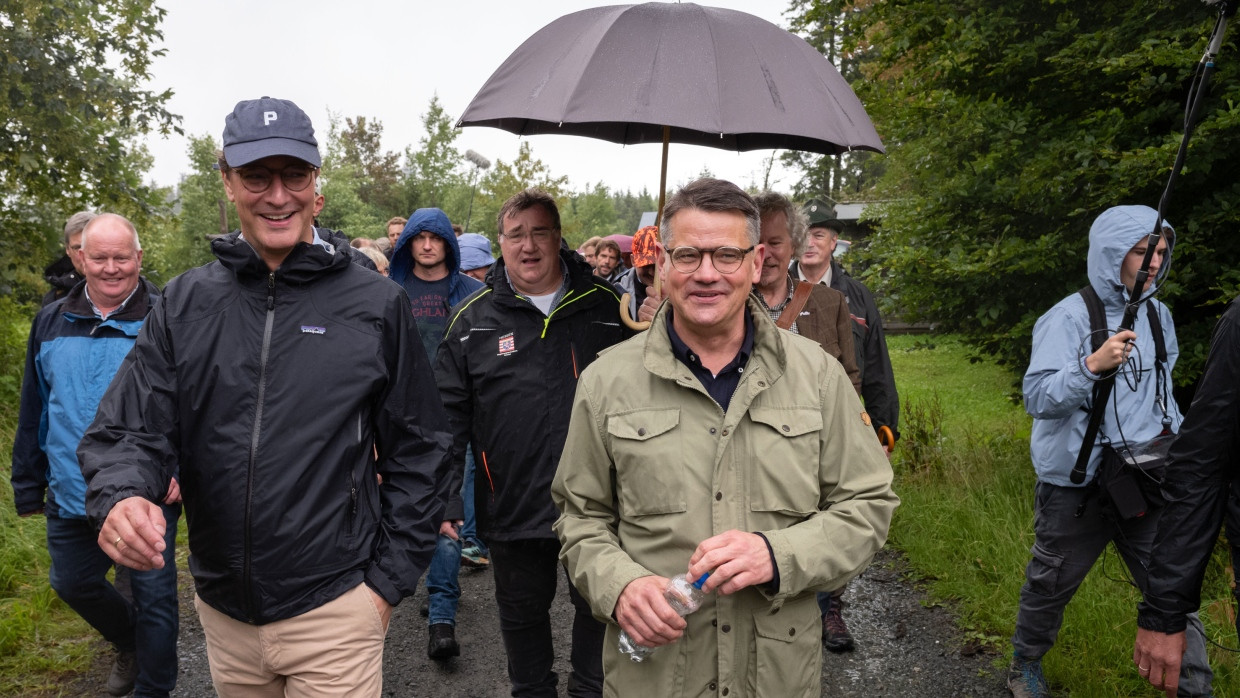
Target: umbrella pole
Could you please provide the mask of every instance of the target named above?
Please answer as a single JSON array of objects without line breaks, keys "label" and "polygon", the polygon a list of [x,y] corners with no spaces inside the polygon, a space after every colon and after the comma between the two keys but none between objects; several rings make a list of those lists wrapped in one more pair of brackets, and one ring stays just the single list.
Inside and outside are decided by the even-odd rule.
[{"label": "umbrella pole", "polygon": [[[661,222],[665,199],[667,162],[670,139],[670,126],[664,125],[663,130],[663,137],[659,195],[658,207],[654,227],[659,227]],[[629,311],[630,294],[624,293],[621,298],[620,305],[620,313],[622,320],[626,326],[637,331],[643,331],[650,326],[650,321],[640,322],[630,316]],[[656,272],[654,280],[653,292],[655,297],[662,296],[660,275]]]},{"label": "umbrella pole", "polygon": [[668,154],[670,138],[670,126],[664,125],[663,130],[662,153],[658,207],[655,222],[656,227],[660,225],[664,206],[666,185],[666,177]]},{"label": "umbrella pole", "polygon": [[[668,154],[670,139],[670,126],[665,125],[663,128],[663,138],[658,211],[657,209],[655,224],[656,228],[661,225],[663,212],[666,187],[666,177]],[[661,296],[662,292],[661,287],[661,279],[656,272],[653,289],[655,296]]]}]

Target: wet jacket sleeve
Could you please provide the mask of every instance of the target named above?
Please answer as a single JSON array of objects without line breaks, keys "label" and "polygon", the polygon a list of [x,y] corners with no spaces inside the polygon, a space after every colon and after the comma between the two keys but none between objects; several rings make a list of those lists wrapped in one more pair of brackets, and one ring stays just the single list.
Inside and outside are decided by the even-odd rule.
[{"label": "wet jacket sleeve", "polygon": [[[892,489],[893,473],[885,454],[860,416],[860,403],[840,372],[833,368],[824,373],[820,387],[823,436],[819,453],[819,510],[801,522],[787,528],[758,531],[768,540],[778,568],[779,589],[775,594],[758,587],[766,595],[774,600],[789,599],[813,588],[820,591],[838,589],[863,570],[886,541],[892,516],[900,501]],[[824,551],[823,541],[831,542]]]},{"label": "wet jacket sleeve", "polygon": [[126,497],[140,496],[158,502],[165,494],[178,459],[179,430],[176,401],[176,375],[165,329],[168,324],[162,300],[152,310],[129,355],[125,358],[102,399],[95,416],[78,447],[77,453],[87,485],[86,500],[87,517],[95,528],[100,528],[114,505]]},{"label": "wet jacket sleeve", "polygon": [[37,364],[37,359],[41,345],[39,335],[39,317],[35,318],[29,335],[21,394],[18,428],[13,443],[11,480],[14,493],[14,501],[18,515],[34,513],[44,507],[47,488],[49,463],[43,445],[46,433],[45,391],[41,385]]},{"label": "wet jacket sleeve", "polygon": [[1027,413],[1038,419],[1062,419],[1080,410],[1090,397],[1096,377],[1089,374],[1083,363],[1082,347],[1088,348],[1087,342],[1088,320],[1083,324],[1062,306],[1056,306],[1039,318],[1034,329],[1030,363],[1023,380],[1023,394]]},{"label": "wet jacket sleeve", "polygon": [[864,400],[867,413],[871,416],[874,427],[888,426],[897,440],[901,436],[898,428],[899,416],[899,400],[893,371],[888,352],[882,320],[872,295],[868,291],[864,294],[866,317],[870,318],[868,330],[865,334],[863,352],[865,367],[862,373],[861,394]]},{"label": "wet jacket sleeve", "polygon": [[[453,496],[448,511],[449,516],[463,517],[463,509],[460,495],[465,469],[465,454],[470,442],[472,419],[472,398],[473,392],[465,352],[467,342],[462,341],[467,323],[459,312],[451,317],[449,326],[436,354],[434,372],[444,410],[448,418],[448,427],[451,434],[451,451],[448,483],[449,491]],[[481,464],[482,454],[474,453],[475,462]]]},{"label": "wet jacket sleeve", "polygon": [[383,477],[380,489],[381,527],[370,566],[365,575],[366,583],[392,605],[414,593],[436,547],[438,527],[443,518],[449,483],[450,434],[435,385],[435,379],[404,293],[395,295],[386,313],[388,331],[384,333],[384,350],[389,369],[389,381],[379,396],[375,417],[376,446],[378,450],[378,472]]},{"label": "wet jacket sleeve", "polygon": [[1240,451],[1240,370],[1240,306],[1234,302],[1216,326],[1208,360],[1189,411],[1170,453],[1163,493],[1167,503],[1162,513],[1151,556],[1148,592],[1139,607],[1138,624],[1145,629],[1169,633],[1183,631],[1186,626],[1186,614],[1199,609],[1202,580],[1224,516],[1230,485],[1237,476]]}]

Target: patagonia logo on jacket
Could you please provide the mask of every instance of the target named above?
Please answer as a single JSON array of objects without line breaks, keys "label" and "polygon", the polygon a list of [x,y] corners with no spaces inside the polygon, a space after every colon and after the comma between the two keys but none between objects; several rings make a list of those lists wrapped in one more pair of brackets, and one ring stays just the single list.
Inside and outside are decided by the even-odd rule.
[{"label": "patagonia logo on jacket", "polygon": [[319,335],[324,335],[326,331],[326,327],[307,325],[301,325],[301,332],[303,333]]}]

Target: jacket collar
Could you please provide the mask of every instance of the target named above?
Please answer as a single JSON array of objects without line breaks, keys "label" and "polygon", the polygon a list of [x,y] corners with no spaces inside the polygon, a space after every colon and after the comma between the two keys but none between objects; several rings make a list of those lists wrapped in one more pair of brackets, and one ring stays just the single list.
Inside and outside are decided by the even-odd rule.
[{"label": "jacket collar", "polygon": [[[138,286],[123,307],[112,313],[106,320],[120,322],[144,319],[159,296],[158,288],[144,277],[139,277]],[[96,318],[95,310],[86,295],[86,283],[84,279],[73,288],[62,302],[61,310],[64,315],[72,319]]]},{"label": "jacket collar", "polygon": [[[747,300],[747,306],[754,322],[754,348],[739,391],[748,385],[751,393],[756,392],[755,386],[762,382],[775,383],[786,371],[787,356],[780,332],[761,303],[752,294]],[[671,339],[667,329],[668,315],[671,311],[671,303],[664,302],[660,307],[645,334],[646,339],[643,354],[643,365],[652,374],[673,381],[681,380],[685,374],[685,366],[674,356]]]},{"label": "jacket collar", "polygon": [[[296,284],[308,283],[325,273],[345,269],[351,263],[349,255],[339,246],[333,246],[331,251],[322,245],[298,242],[275,271],[276,278],[287,283]],[[241,236],[240,230],[212,241],[212,251],[223,265],[242,278],[266,278],[270,271],[254,249]]]},{"label": "jacket collar", "polygon": [[[583,294],[593,289],[595,281],[606,284],[604,280],[593,275],[592,268],[581,258],[561,245],[559,256],[562,272],[566,270],[567,278],[567,291],[564,295],[570,293]],[[487,283],[491,286],[497,297],[506,297],[514,299],[517,294],[509,282],[504,261],[501,256],[488,274]]]}]

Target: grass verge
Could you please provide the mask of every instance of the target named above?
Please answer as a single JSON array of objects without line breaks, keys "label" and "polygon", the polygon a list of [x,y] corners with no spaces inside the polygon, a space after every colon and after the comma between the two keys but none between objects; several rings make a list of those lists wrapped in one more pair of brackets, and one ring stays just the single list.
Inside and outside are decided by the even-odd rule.
[{"label": "grass verge", "polygon": [[[15,512],[12,489],[7,484],[0,488],[0,695],[60,695],[59,687],[65,677],[86,670],[99,646],[93,630],[60,600],[51,589],[48,580],[50,561],[46,547],[44,517],[19,518]],[[0,452],[11,454],[17,419],[15,406],[0,404]]]},{"label": "grass verge", "polygon": [[[1025,567],[1033,540],[1034,472],[1027,453],[1031,420],[1012,396],[1012,376],[990,362],[971,362],[968,348],[951,336],[902,336],[889,338],[889,347],[902,403],[902,441],[893,460],[902,506],[897,510],[890,541],[905,553],[935,599],[952,602],[969,637],[986,641],[998,654],[996,672],[1007,664]],[[1150,686],[1138,678],[1130,661],[1139,593],[1126,582],[1127,570],[1113,548],[1108,548],[1069,604],[1056,646],[1044,659],[1044,668],[1057,696],[1154,696]],[[1211,563],[1204,590],[1202,618],[1209,638],[1229,648],[1237,647],[1227,554],[1220,545]],[[1234,653],[1211,646],[1216,695],[1240,695],[1240,676]]]}]

